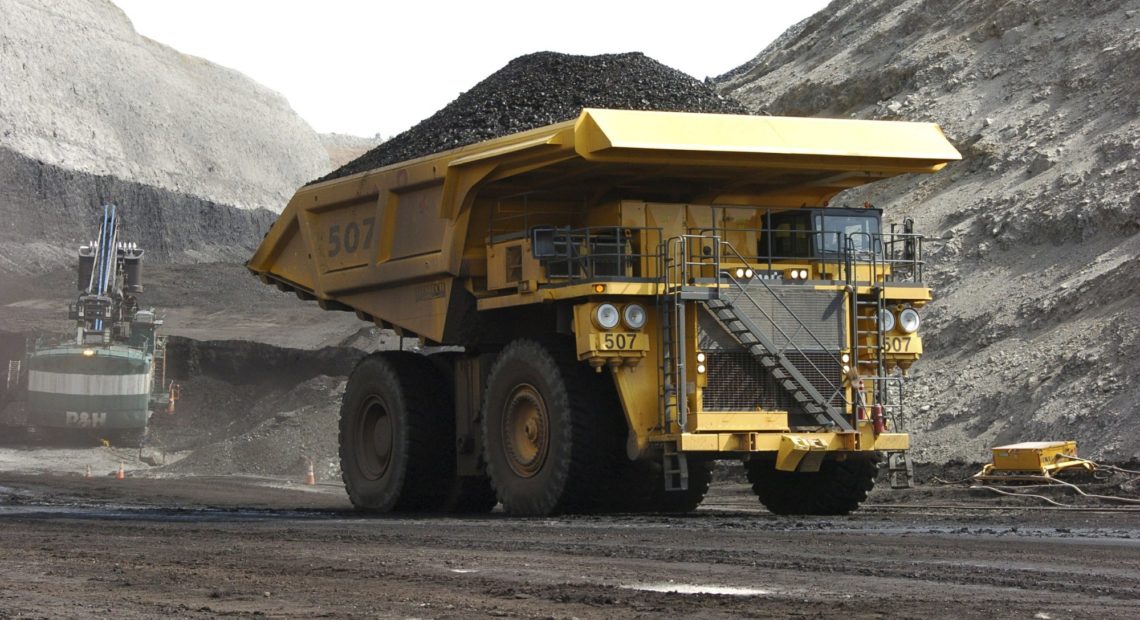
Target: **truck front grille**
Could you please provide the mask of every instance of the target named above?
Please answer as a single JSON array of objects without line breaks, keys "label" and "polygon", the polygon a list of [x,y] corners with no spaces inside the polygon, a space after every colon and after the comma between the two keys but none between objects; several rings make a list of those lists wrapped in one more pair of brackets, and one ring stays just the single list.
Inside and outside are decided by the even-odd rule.
[{"label": "truck front grille", "polygon": [[[752,411],[757,409],[797,411],[796,403],[786,391],[782,389],[757,360],[745,350],[728,351],[722,350],[707,353],[707,384],[702,393],[702,408],[707,411]],[[842,395],[836,393],[836,386],[842,386],[842,371],[839,363],[832,358],[832,354],[821,351],[807,351],[802,354],[794,351],[784,353],[792,363],[825,398],[831,397],[830,403],[837,406],[842,404]]]},{"label": "truck front grille", "polygon": [[[841,363],[836,359],[846,340],[843,319],[843,293],[818,290],[798,286],[753,284],[748,289],[748,295],[735,298],[734,307],[783,352],[810,384],[835,406],[843,405],[843,395],[836,390],[842,383]],[[705,411],[753,411],[757,409],[784,410],[798,418],[802,412],[790,395],[712,313],[706,309],[699,314],[698,348],[707,354],[707,383],[702,396],[702,404]]]}]

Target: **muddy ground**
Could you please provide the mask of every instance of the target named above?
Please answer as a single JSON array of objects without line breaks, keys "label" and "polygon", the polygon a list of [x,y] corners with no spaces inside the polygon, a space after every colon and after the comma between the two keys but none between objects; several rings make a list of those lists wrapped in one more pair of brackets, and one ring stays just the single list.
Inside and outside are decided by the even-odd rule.
[{"label": "muddy ground", "polygon": [[[1067,489],[1033,490],[1064,506],[935,482],[967,477],[977,464],[919,467],[920,488],[894,492],[880,484],[863,510],[845,518],[784,518],[767,513],[749,493],[738,466],[720,468],[711,494],[694,516],[620,515],[517,519],[496,512],[483,516],[372,516],[353,512],[338,481],[335,432],[344,376],[363,351],[394,344],[349,314],[324,312],[259,284],[238,265],[163,266],[149,272],[147,296],[168,314],[167,333],[202,339],[172,338],[172,374],[185,386],[176,413],[155,417],[145,452],[76,441],[64,447],[0,437],[0,617],[215,617],[224,615],[435,618],[444,617],[923,617],[1130,618],[1140,616],[1140,513],[1125,505],[1079,498]],[[70,272],[59,271],[0,290],[0,309],[12,330],[53,329],[69,299]],[[1080,483],[1089,491],[1140,498],[1134,477]],[[318,485],[301,484],[312,462]],[[113,479],[121,463],[127,479]],[[215,290],[208,298],[192,291]]]},{"label": "muddy ground", "polygon": [[340,486],[245,478],[83,478],[77,475],[24,475],[0,474],[0,617],[211,617],[235,615],[408,618],[501,617],[809,617],[841,614],[851,618],[908,617],[1134,618],[1140,615],[1140,514],[1123,512],[1059,510],[972,499],[966,490],[877,492],[864,510],[845,518],[786,518],[765,513],[735,481],[717,481],[709,499],[694,516],[622,515],[518,519],[495,513],[484,516],[371,516],[351,511]]},{"label": "muddy ground", "polygon": [[[175,414],[155,417],[144,452],[77,441],[64,447],[0,437],[0,617],[215,617],[223,615],[437,617],[925,617],[1128,618],[1140,616],[1140,513],[1124,505],[1080,498],[1065,489],[1035,490],[1063,505],[934,483],[967,477],[978,465],[919,467],[920,488],[895,492],[880,484],[863,510],[846,518],[784,518],[767,513],[749,493],[738,466],[719,469],[713,491],[694,516],[619,515],[516,519],[497,512],[483,516],[371,516],[353,512],[338,481],[335,432],[344,377],[363,351],[396,344],[347,313],[328,313],[259,284],[238,265],[204,264],[156,267],[148,272],[148,302],[163,308],[172,340],[172,374],[185,388]],[[71,272],[61,270],[3,288],[0,305],[13,342],[22,347],[22,332],[56,328],[70,300]],[[1125,477],[1108,482],[1081,482],[1090,491],[1138,498],[1137,481]],[[301,484],[311,462],[318,485]],[[127,479],[113,479],[121,462]]]}]

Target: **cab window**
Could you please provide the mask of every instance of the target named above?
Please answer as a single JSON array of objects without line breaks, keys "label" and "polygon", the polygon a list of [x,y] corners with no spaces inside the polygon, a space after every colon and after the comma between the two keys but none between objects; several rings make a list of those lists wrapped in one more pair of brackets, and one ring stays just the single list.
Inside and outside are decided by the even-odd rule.
[{"label": "cab window", "polygon": [[809,212],[797,210],[766,214],[763,219],[764,225],[758,243],[758,257],[773,259],[792,258],[810,258],[812,254],[811,245],[811,218]]},{"label": "cab window", "polygon": [[842,253],[848,240],[856,253],[870,253],[879,251],[879,225],[880,215],[878,210],[861,212],[849,211],[815,212],[815,229],[820,232],[816,236],[816,245],[818,252],[822,255]]}]

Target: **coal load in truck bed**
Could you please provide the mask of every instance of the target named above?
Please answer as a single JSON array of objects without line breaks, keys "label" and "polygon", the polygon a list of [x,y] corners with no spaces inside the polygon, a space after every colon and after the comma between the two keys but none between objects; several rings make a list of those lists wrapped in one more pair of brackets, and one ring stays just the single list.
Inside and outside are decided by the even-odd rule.
[{"label": "coal load in truck bed", "polygon": [[333,179],[486,140],[576,118],[583,107],[717,113],[746,113],[737,102],[720,97],[706,84],[638,53],[580,56],[540,52],[516,58],[430,117],[315,182]]}]

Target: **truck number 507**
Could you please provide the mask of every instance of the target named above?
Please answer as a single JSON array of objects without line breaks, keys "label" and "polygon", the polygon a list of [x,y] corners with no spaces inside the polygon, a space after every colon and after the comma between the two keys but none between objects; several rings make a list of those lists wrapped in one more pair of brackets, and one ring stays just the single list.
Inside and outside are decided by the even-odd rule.
[{"label": "truck number 507", "polygon": [[368,217],[359,222],[351,222],[344,224],[337,223],[330,226],[328,232],[328,257],[337,257],[342,251],[348,254],[371,247],[375,230],[375,217]]},{"label": "truck number 507", "polygon": [[607,333],[603,335],[604,345],[606,349],[615,349],[624,350],[633,348],[637,334],[611,333]]},{"label": "truck number 507", "polygon": [[885,352],[890,353],[909,352],[911,342],[911,338],[889,337],[885,337]]}]

